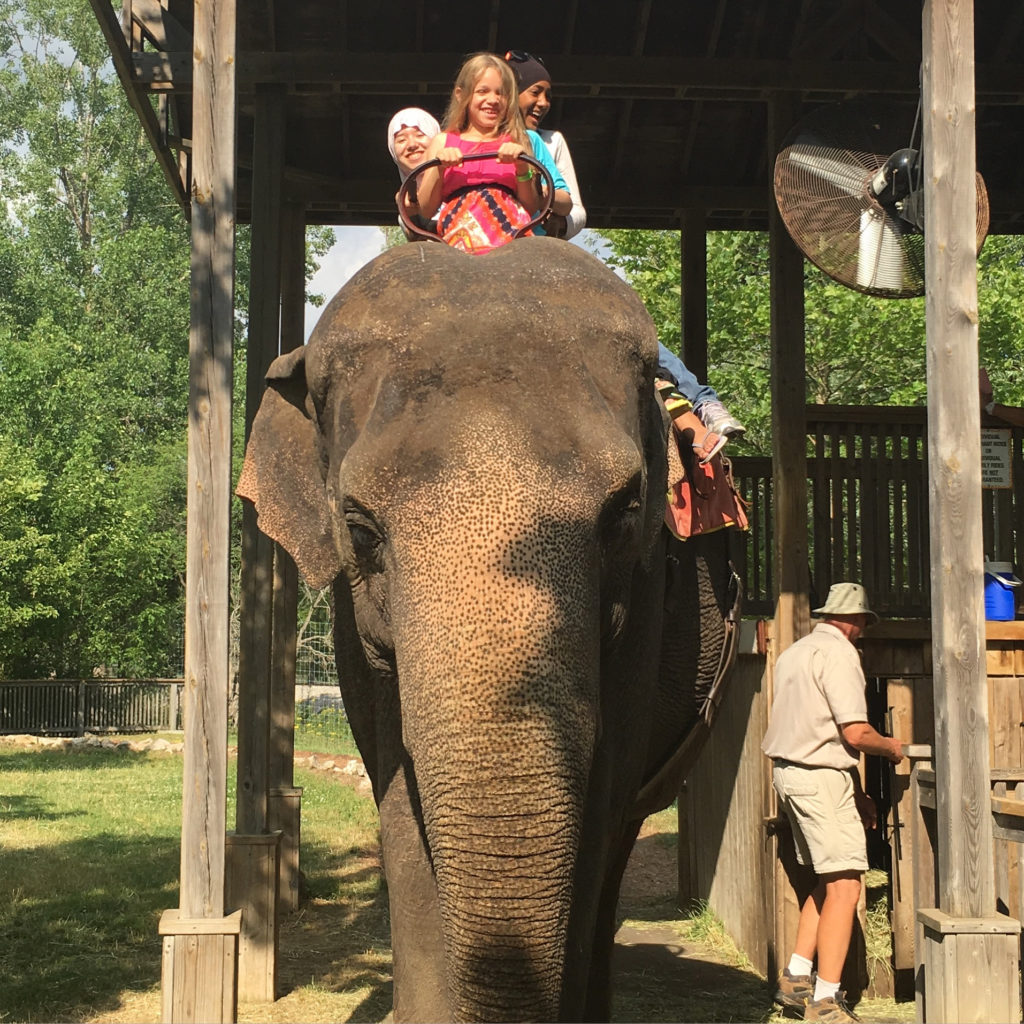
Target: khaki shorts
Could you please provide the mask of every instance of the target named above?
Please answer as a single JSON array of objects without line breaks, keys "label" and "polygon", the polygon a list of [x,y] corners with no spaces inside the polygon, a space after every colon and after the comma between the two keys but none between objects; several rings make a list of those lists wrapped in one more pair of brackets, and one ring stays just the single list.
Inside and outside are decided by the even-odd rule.
[{"label": "khaki shorts", "polygon": [[773,770],[773,783],[792,828],[798,862],[804,865],[811,865],[817,875],[844,871],[867,871],[867,865],[865,829],[855,803],[853,781],[849,772],[834,768],[815,767],[776,763]]}]

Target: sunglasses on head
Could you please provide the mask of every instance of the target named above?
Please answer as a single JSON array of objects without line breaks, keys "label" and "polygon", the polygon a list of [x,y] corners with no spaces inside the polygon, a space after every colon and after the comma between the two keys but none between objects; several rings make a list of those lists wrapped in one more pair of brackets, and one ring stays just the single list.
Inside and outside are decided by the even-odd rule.
[{"label": "sunglasses on head", "polygon": [[531,61],[535,61],[543,66],[546,66],[541,58],[535,56],[526,51],[517,49],[513,49],[506,52],[504,60],[519,63]]}]

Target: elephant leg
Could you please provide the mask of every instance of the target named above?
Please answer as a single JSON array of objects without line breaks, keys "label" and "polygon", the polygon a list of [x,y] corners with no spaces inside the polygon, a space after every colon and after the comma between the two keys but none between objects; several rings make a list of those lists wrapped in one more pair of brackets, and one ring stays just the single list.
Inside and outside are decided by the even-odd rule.
[{"label": "elephant leg", "polygon": [[444,959],[444,941],[435,880],[419,817],[419,801],[411,766],[406,762],[404,769],[395,772],[380,804],[382,849],[388,886],[393,958],[394,998],[394,1022],[452,1020]]},{"label": "elephant leg", "polygon": [[584,1021],[609,1021],[611,1017],[611,981],[612,959],[616,929],[616,914],[621,883],[631,852],[643,823],[642,819],[626,822],[618,842],[609,849],[608,867],[599,901],[594,938],[590,974],[588,981]]}]

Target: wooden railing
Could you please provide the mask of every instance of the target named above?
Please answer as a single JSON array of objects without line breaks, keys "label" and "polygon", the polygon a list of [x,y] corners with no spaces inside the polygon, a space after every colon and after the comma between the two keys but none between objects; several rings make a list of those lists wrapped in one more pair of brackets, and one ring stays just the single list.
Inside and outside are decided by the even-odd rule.
[{"label": "wooden railing", "polygon": [[0,680],[0,734],[82,735],[86,733],[125,733],[163,730],[174,731],[181,729],[183,679],[124,680],[104,679],[78,679],[66,680],[47,679],[43,680]]},{"label": "wooden railing", "polygon": [[[873,607],[888,617],[929,617],[930,603],[926,409],[918,407],[807,406],[808,574],[812,601],[823,600],[832,582],[848,579],[864,582]],[[731,460],[738,489],[748,504],[751,527],[740,572],[746,584],[745,613],[765,616],[773,613],[771,458],[735,457]],[[1024,546],[1020,528],[1024,499],[1024,429],[1004,427],[1011,437],[1012,486],[1007,489],[982,491],[984,551],[993,560],[1013,562],[1019,569]]]}]

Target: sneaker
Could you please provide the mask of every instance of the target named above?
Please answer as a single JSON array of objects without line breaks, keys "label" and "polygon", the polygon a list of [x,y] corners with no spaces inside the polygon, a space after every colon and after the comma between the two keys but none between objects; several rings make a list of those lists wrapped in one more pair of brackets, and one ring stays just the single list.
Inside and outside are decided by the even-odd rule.
[{"label": "sneaker", "polygon": [[711,432],[727,438],[742,436],[745,432],[745,427],[731,415],[720,401],[703,401],[695,410],[704,424]]},{"label": "sneaker", "polygon": [[820,1021],[829,1024],[845,1024],[845,1022],[857,1022],[861,1020],[848,1006],[845,1001],[845,991],[839,991],[834,998],[827,998],[816,1001],[812,1000],[807,1003],[804,1014],[804,1021]]},{"label": "sneaker", "polygon": [[786,967],[779,976],[777,991],[774,998],[776,1002],[782,1006],[796,1008],[803,1010],[813,997],[814,987],[814,979],[812,975],[793,975]]}]

